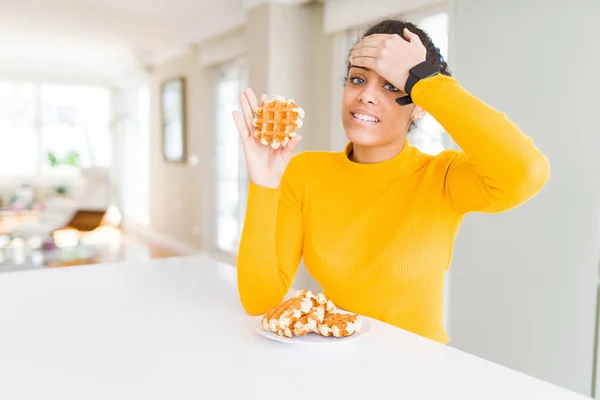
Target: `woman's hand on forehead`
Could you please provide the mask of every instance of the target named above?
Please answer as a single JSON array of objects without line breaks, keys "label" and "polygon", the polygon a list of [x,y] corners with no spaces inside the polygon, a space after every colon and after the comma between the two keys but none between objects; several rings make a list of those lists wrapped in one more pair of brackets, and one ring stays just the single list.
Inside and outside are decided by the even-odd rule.
[{"label": "woman's hand on forehead", "polygon": [[350,65],[357,67],[367,68],[375,72],[397,88],[403,90],[409,75],[409,70],[416,65],[426,60],[426,50],[418,36],[405,28],[404,33],[406,40],[395,34],[373,34],[362,39],[355,47],[351,53],[350,58]]}]

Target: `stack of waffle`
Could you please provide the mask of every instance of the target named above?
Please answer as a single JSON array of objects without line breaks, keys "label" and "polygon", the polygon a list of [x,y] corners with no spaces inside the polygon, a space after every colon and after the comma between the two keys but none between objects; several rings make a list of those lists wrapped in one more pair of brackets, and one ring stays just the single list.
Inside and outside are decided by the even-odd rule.
[{"label": "stack of waffle", "polygon": [[361,322],[357,314],[336,312],[336,307],[332,302],[327,300],[323,294],[314,295],[310,290],[300,290],[289,299],[284,301],[264,315],[262,319],[262,326],[265,331],[273,332],[278,335],[290,338],[294,336],[303,336],[309,333],[315,333],[325,336],[346,337],[360,331]]}]

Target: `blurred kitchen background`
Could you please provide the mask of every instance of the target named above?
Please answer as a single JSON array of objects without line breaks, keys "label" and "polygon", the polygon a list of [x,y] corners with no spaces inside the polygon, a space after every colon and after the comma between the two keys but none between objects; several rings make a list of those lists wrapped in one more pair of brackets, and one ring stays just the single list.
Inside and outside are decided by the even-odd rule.
[{"label": "blurred kitchen background", "polygon": [[[279,94],[294,99],[307,111],[299,150],[341,151],[347,142],[339,119],[345,58],[363,28],[387,16],[409,19],[427,31],[446,57],[452,72],[465,88],[512,118],[551,159],[552,179],[539,195],[519,209],[500,215],[469,215],[460,231],[446,289],[446,324],[454,347],[589,396],[596,396],[598,327],[598,266],[600,258],[600,156],[599,74],[600,54],[594,41],[599,37],[600,2],[596,0],[320,0],[126,0],[0,0],[0,291],[3,274],[94,263],[166,257],[204,252],[233,265],[244,216],[247,186],[243,155],[230,112],[238,107],[237,95],[248,85],[258,93]],[[424,151],[434,154],[455,145],[439,124],[430,117],[409,140]],[[316,287],[303,268],[295,281],[298,287]]]}]

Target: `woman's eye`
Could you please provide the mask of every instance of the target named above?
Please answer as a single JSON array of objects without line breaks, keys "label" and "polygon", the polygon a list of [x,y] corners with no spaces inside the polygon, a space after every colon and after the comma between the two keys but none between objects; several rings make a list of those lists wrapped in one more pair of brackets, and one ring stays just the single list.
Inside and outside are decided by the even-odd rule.
[{"label": "woman's eye", "polygon": [[364,84],[364,80],[362,78],[358,77],[352,77],[348,80],[354,84]]},{"label": "woman's eye", "polygon": [[393,84],[387,83],[384,86],[385,89],[390,91],[395,92],[399,91],[399,89],[392,85]]}]

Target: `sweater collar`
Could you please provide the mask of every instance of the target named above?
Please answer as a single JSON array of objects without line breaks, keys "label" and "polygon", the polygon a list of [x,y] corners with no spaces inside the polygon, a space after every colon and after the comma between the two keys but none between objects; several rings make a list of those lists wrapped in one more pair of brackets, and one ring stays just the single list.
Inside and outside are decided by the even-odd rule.
[{"label": "sweater collar", "polygon": [[416,151],[414,147],[409,144],[408,139],[406,139],[402,150],[395,156],[390,159],[378,163],[368,164],[362,164],[350,160],[349,155],[352,151],[353,147],[353,142],[348,142],[342,155],[345,168],[357,177],[362,175],[369,176],[371,179],[377,176],[384,178],[394,178],[409,172],[409,168],[415,159]]}]

